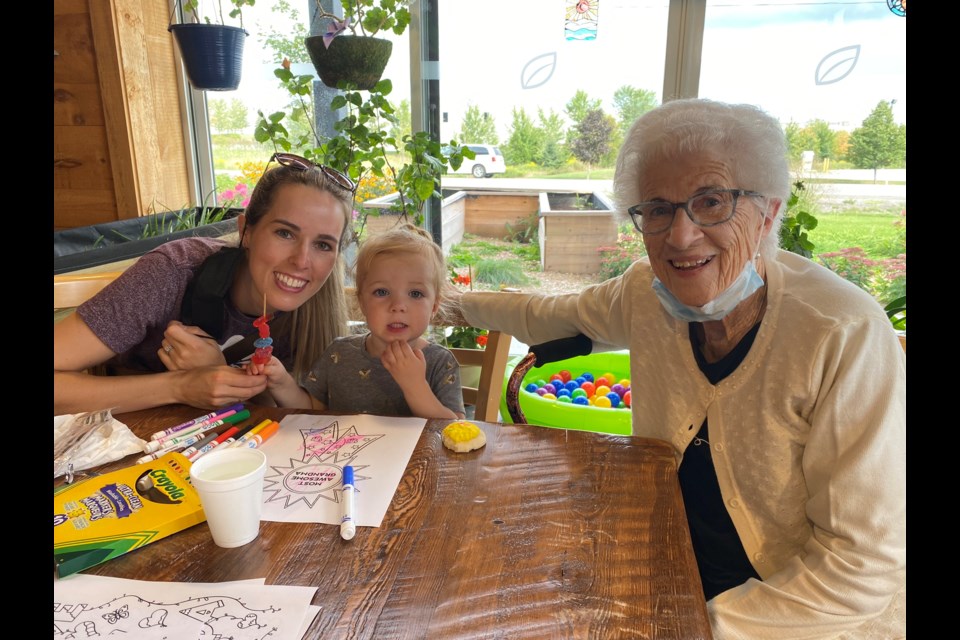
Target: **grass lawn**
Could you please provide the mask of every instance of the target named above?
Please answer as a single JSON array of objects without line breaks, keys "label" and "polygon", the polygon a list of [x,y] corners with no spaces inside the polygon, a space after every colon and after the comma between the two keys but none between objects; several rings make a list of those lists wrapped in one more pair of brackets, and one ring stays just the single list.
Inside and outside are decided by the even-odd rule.
[{"label": "grass lawn", "polygon": [[809,232],[809,238],[814,245],[814,255],[850,247],[861,247],[869,258],[880,259],[894,257],[905,252],[905,217],[902,224],[900,214],[868,213],[852,211],[842,212],[821,212],[816,214],[818,224],[816,228]]}]

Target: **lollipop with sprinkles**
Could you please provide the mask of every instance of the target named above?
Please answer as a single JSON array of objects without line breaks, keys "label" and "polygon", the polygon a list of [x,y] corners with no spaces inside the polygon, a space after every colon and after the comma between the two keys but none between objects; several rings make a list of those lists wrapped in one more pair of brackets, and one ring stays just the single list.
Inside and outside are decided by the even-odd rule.
[{"label": "lollipop with sprinkles", "polygon": [[258,330],[259,334],[259,338],[254,341],[255,351],[251,361],[256,365],[264,365],[270,361],[272,353],[272,340],[266,312],[266,295],[264,292],[264,307],[263,314],[252,323]]}]

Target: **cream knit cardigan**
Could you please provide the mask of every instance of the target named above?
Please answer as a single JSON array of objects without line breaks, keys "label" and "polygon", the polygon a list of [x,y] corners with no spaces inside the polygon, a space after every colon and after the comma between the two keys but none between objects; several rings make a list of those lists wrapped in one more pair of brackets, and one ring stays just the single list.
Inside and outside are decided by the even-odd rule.
[{"label": "cream knit cardigan", "polygon": [[905,355],[882,309],[868,294],[812,261],[782,250],[766,266],[768,288],[766,313],[752,348],[737,370],[714,387],[698,369],[689,340],[687,323],[674,320],[661,307],[651,288],[653,274],[646,259],[638,261],[622,275],[574,294],[555,296],[484,292],[463,295],[463,314],[471,325],[508,332],[529,345],[583,332],[594,340],[594,351],[630,348],[633,434],[670,441],[680,459],[706,417],[709,421],[710,444],[721,493],[750,560],[763,581],[751,579],[707,602],[715,639],[856,638],[884,639],[905,637],[905,402]]}]

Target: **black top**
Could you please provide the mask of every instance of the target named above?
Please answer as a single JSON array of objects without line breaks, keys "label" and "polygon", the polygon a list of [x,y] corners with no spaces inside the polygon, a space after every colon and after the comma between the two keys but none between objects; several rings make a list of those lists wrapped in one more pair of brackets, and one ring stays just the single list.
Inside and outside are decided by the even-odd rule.
[{"label": "black top", "polygon": [[[749,561],[733,523],[724,505],[710,451],[708,425],[705,419],[699,432],[685,452],[679,471],[679,480],[694,549],[705,597],[708,600],[728,589],[742,584],[749,578],[761,579]],[[736,369],[746,356],[755,338],[760,325],[755,325],[729,354],[716,363],[709,363],[704,359],[694,323],[689,324],[689,336],[699,368],[711,383],[716,385]]]}]

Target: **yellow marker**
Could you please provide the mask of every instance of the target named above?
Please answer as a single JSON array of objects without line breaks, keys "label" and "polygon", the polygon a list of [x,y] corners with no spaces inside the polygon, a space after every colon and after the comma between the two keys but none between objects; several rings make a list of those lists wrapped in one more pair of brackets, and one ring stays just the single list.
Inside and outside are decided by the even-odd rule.
[{"label": "yellow marker", "polygon": [[246,433],[243,437],[230,444],[229,447],[235,447],[244,446],[244,443],[248,441],[259,432],[274,421],[271,419],[266,419]]}]

